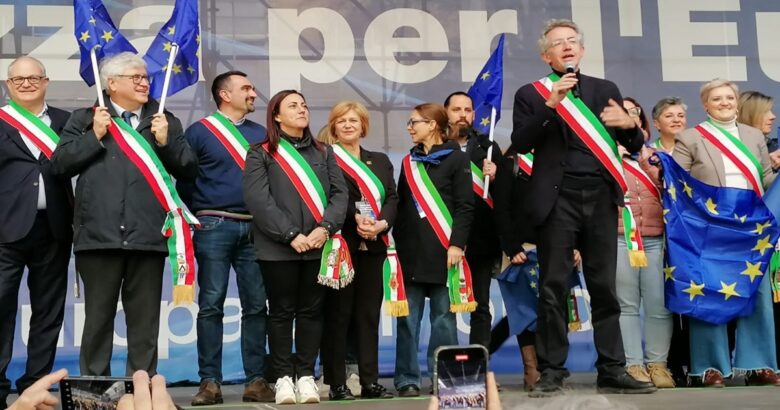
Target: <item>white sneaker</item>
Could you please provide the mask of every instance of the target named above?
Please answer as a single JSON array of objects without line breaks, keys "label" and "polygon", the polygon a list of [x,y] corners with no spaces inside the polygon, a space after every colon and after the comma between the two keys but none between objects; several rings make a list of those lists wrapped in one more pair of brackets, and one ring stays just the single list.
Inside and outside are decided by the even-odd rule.
[{"label": "white sneaker", "polygon": [[306,376],[298,378],[296,386],[298,394],[298,403],[320,403],[320,398],[319,391],[316,382],[312,376]]},{"label": "white sneaker", "polygon": [[275,404],[296,404],[296,390],[292,380],[288,375],[277,380],[275,386]]},{"label": "white sneaker", "polygon": [[359,397],[362,389],[359,376],[355,373],[350,373],[346,380],[346,384],[353,396]]}]

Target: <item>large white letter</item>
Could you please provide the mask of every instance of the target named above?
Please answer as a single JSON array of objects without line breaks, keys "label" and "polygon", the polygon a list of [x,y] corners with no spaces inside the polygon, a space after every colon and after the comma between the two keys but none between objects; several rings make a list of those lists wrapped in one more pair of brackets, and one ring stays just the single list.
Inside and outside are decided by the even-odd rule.
[{"label": "large white letter", "polygon": [[747,81],[746,57],[742,56],[693,56],[693,45],[710,45],[725,46],[738,44],[737,24],[733,22],[690,22],[690,11],[740,11],[740,0],[723,0],[719,1],[703,0],[658,0],[659,30],[663,81],[702,81],[720,77],[734,81]]},{"label": "large white letter", "polygon": [[[395,53],[418,53],[422,52],[437,53],[449,53],[449,47],[446,34],[443,27],[437,19],[425,11],[413,9],[393,9],[385,12],[376,17],[367,28],[364,41],[365,55],[370,66],[381,76],[391,81],[410,84],[427,81],[437,76],[447,64],[446,60],[429,60],[421,59],[413,64],[402,64],[396,58]],[[394,33],[401,27],[410,27],[416,30],[419,35],[415,37],[395,38]]]},{"label": "large white letter", "polygon": [[775,81],[780,81],[780,50],[777,46],[777,39],[780,38],[780,13],[774,12],[758,12],[756,15],[757,38],[759,63],[762,70],[769,78]]},{"label": "large white letter", "polygon": [[[354,60],[355,50],[354,37],[350,27],[345,18],[333,10],[325,8],[311,8],[299,14],[296,9],[273,9],[268,10],[270,94],[283,89],[301,89],[301,76],[315,83],[329,83],[339,81],[350,69]],[[318,30],[323,38],[323,49],[306,54],[322,54],[321,58],[315,62],[304,60],[299,49],[299,39],[302,32],[309,28]]]},{"label": "large white letter", "polygon": [[584,34],[585,40],[585,57],[581,63],[583,71],[592,76],[603,78],[605,75],[602,25],[601,0],[571,0],[572,18],[578,25]]},{"label": "large white letter", "polygon": [[472,82],[482,68],[492,52],[491,45],[493,38],[500,34],[505,33],[518,34],[517,14],[516,10],[505,9],[497,12],[488,18],[487,11],[459,11],[462,82]]}]

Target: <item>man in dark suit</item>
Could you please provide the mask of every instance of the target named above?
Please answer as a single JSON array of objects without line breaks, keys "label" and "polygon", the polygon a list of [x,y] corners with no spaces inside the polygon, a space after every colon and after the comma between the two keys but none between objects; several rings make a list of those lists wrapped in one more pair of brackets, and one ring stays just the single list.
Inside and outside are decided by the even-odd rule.
[{"label": "man in dark suit", "polygon": [[619,325],[620,307],[616,297],[617,208],[623,204],[622,167],[615,146],[616,141],[632,152],[641,149],[643,139],[640,130],[621,106],[622,97],[614,83],[580,74],[578,65],[584,53],[583,38],[577,24],[568,20],[553,20],[547,24],[539,40],[541,59],[552,67],[554,75],[520,88],[515,95],[512,140],[513,147],[520,153],[534,152],[533,174],[530,181],[532,197],[527,203],[529,222],[537,228],[541,286],[538,310],[536,345],[541,379],[531,392],[532,398],[561,394],[563,381],[569,374],[564,365],[568,354],[567,315],[568,280],[574,264],[573,250],[580,249],[587,288],[591,294],[592,320],[597,351],[598,391],[605,393],[648,393],[656,390],[652,383],[637,382],[625,372],[625,358]]},{"label": "man in dark suit", "polygon": [[72,236],[72,190],[69,179],[61,179],[52,175],[48,156],[69,116],[68,112],[46,105],[45,95],[49,80],[41,62],[31,57],[21,57],[11,62],[6,83],[11,100],[0,112],[0,221],[0,317],[0,404],[4,409],[11,385],[6,373],[12,354],[19,291],[24,269],[28,269],[28,287],[32,312],[27,349],[27,361],[24,375],[15,382],[20,393],[52,370],[58,338],[63,319]]}]

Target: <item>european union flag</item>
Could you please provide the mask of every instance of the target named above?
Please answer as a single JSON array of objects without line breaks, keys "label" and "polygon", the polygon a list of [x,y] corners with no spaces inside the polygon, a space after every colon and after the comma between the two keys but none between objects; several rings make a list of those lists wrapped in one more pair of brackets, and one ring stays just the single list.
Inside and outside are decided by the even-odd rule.
[{"label": "european union flag", "polygon": [[502,95],[503,95],[503,58],[504,34],[502,34],[499,39],[498,45],[492,54],[468,91],[468,94],[472,97],[475,113],[473,127],[481,133],[486,135],[489,134],[492,108],[496,109],[496,123],[500,119]]},{"label": "european union flag", "polygon": [[679,166],[672,157],[658,152],[663,168],[664,189],[663,200],[667,247],[664,270],[666,306],[671,311],[714,324],[723,324],[737,317],[751,315],[755,306],[755,296],[768,267],[780,231],[775,218],[760,197],[753,190],[710,186],[697,180]]},{"label": "european union flag", "polygon": [[91,64],[90,51],[97,46],[96,57],[98,62],[107,56],[127,51],[137,53],[136,49],[129,42],[119,31],[116,27],[101,0],[74,0],[75,35],[80,48],[80,75],[89,86],[93,86],[95,82]]},{"label": "european union flag", "polygon": [[180,47],[173,63],[168,93],[168,97],[198,81],[199,65],[199,48],[200,40],[198,10],[198,1],[190,0],[176,0],[171,18],[164,24],[156,37],[151,44],[144,58],[147,63],[147,68],[150,79],[150,95],[157,100],[162,96],[164,78],[172,46],[175,43]]}]

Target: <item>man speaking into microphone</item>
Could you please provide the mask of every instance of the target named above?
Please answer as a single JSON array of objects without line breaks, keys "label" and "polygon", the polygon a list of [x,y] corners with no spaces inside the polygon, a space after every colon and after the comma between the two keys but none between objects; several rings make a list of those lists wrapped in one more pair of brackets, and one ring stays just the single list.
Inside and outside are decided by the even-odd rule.
[{"label": "man speaking into microphone", "polygon": [[532,195],[527,202],[529,221],[537,229],[540,282],[536,344],[541,379],[531,392],[531,398],[562,394],[563,380],[570,374],[564,366],[568,352],[567,325],[567,303],[570,274],[574,266],[574,249],[580,249],[586,283],[591,296],[592,322],[598,358],[596,362],[598,373],[597,386],[600,393],[649,393],[656,390],[652,383],[639,382],[626,373],[624,352],[619,325],[620,309],[615,288],[617,245],[615,238],[618,206],[622,205],[626,187],[616,142],[633,152],[641,148],[643,141],[641,132],[623,108],[621,94],[614,83],[580,74],[579,64],[584,52],[583,36],[577,25],[569,20],[553,20],[547,23],[538,41],[542,60],[552,68],[552,73],[535,82],[523,86],[516,93],[514,102],[512,144],[518,153],[534,152],[533,174],[530,181]]}]

